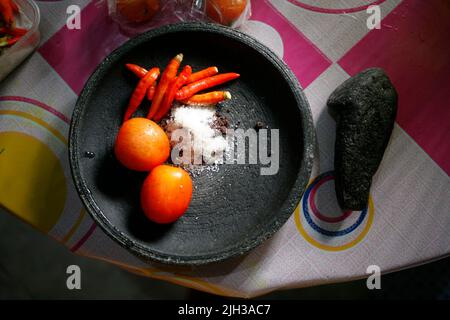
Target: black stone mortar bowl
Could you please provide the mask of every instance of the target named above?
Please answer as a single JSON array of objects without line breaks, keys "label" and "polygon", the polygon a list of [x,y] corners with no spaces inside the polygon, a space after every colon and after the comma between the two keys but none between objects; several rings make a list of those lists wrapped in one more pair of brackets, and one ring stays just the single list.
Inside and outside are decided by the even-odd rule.
[{"label": "black stone mortar bowl", "polygon": [[[96,69],[86,84],[77,102],[73,113],[69,137],[69,153],[71,170],[77,191],[88,212],[105,233],[132,253],[142,258],[167,264],[196,266],[219,261],[246,253],[273,235],[290,217],[302,196],[310,176],[313,158],[314,129],[309,105],[293,73],[272,51],[253,38],[232,29],[212,24],[196,23],[185,23],[166,26],[150,31],[130,40],[110,54]],[[114,156],[113,147],[129,98],[138,80],[124,67],[125,63],[133,63],[149,68],[155,65],[163,69],[171,58],[180,52],[185,55],[182,65],[190,64],[194,71],[210,66],[217,66],[220,72],[239,72],[241,77],[216,89],[230,91],[233,98],[220,105],[219,110],[229,119],[231,126],[246,129],[253,128],[257,122],[262,122],[270,129],[279,129],[279,171],[273,175],[260,175],[262,164],[222,164],[217,171],[206,170],[193,177],[194,190],[189,209],[178,221],[169,225],[158,225],[147,220],[140,207],[140,188],[147,174],[131,171],[120,165]],[[148,101],[141,106],[141,116],[145,116],[148,106]]]}]

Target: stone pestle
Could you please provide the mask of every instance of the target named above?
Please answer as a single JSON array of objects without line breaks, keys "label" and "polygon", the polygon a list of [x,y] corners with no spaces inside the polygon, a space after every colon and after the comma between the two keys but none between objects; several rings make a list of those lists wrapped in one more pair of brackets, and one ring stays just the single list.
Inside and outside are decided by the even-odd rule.
[{"label": "stone pestle", "polygon": [[361,72],[342,83],[330,96],[327,102],[330,112],[334,115],[337,122],[334,165],[335,169],[335,186],[338,201],[343,210],[362,210],[367,206],[372,179],[380,164],[392,132],[397,112],[397,93],[386,73],[381,68],[372,68]]}]

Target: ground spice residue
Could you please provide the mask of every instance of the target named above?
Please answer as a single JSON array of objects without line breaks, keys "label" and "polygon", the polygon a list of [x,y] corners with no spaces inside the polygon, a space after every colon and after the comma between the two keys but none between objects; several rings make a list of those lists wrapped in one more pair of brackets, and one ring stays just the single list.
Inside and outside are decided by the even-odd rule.
[{"label": "ground spice residue", "polygon": [[[182,147],[179,157],[185,156],[182,166],[194,175],[198,174],[205,170],[212,171],[218,171],[220,163],[223,163],[223,156],[228,150],[228,142],[224,136],[229,125],[228,119],[217,112],[215,106],[199,106],[179,105],[172,108],[169,116],[161,122],[161,125],[168,135],[173,148],[177,145]],[[189,137],[186,142],[173,135],[179,129],[184,129],[184,134],[188,133]],[[190,150],[191,157],[186,157],[185,150]],[[185,163],[186,159],[190,159],[189,163]]]}]

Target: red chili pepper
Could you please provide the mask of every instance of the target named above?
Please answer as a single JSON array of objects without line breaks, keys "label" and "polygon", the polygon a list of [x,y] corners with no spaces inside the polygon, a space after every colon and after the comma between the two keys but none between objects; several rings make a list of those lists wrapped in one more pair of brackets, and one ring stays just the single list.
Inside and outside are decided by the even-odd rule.
[{"label": "red chili pepper", "polygon": [[213,67],[209,67],[207,68],[191,74],[191,75],[188,79],[187,84],[215,75],[218,73],[218,68],[214,66]]},{"label": "red chili pepper", "polygon": [[155,83],[149,87],[147,93],[147,98],[150,102],[153,98],[156,90],[156,85]]},{"label": "red chili pepper", "polygon": [[11,38],[7,40],[8,46],[11,46],[18,42],[20,40],[21,36],[18,36]]},{"label": "red chili pepper", "polygon": [[145,77],[140,80],[134,91],[132,95],[124,117],[124,121],[128,120],[137,109],[140,104],[144,98],[148,88],[156,81],[160,73],[159,68],[152,68],[146,75]]},{"label": "red chili pepper", "polygon": [[195,95],[191,97],[187,100],[184,100],[183,103],[190,105],[208,105],[215,104],[222,101],[231,99],[231,95],[230,92],[226,91],[213,91],[215,92],[210,92],[203,94]]},{"label": "red chili pepper", "polygon": [[[213,67],[209,67],[207,68],[191,74],[191,75],[186,83],[187,84],[206,78],[217,74],[218,72],[218,68],[214,66]],[[145,75],[148,71],[144,68],[134,64],[126,64],[126,67],[131,71],[138,77],[141,78],[145,76]]]},{"label": "red chili pepper", "polygon": [[3,19],[6,24],[7,25],[11,25],[14,23],[14,19],[13,10],[11,6],[10,0],[0,0],[0,13],[3,18]]},{"label": "red chili pepper", "polygon": [[19,13],[19,8],[17,4],[12,0],[10,0],[10,5],[14,14],[15,12],[16,14]]},{"label": "red chili pepper", "polygon": [[160,108],[153,118],[153,120],[157,122],[163,118],[167,113],[170,109],[174,100],[176,93],[179,89],[179,88],[185,84],[192,72],[192,68],[188,65],[186,65],[181,72],[177,78],[173,79],[165,95]]},{"label": "red chili pepper", "polygon": [[[143,78],[148,72],[148,70],[138,65],[134,64],[126,64],[127,69],[131,71],[139,78]],[[155,92],[156,86],[156,84],[154,83],[148,88],[147,93],[147,99],[151,101],[153,98]]]},{"label": "red chili pepper", "polygon": [[0,27],[0,34],[6,34],[14,36],[22,36],[26,34],[28,30],[27,29],[19,28],[14,28]]},{"label": "red chili pepper", "polygon": [[162,74],[161,79],[158,84],[155,92],[149,112],[147,116],[148,119],[152,119],[159,109],[162,102],[164,96],[172,80],[176,77],[179,66],[183,59],[183,54],[180,53],[171,60]]},{"label": "red chili pepper", "polygon": [[0,38],[0,48],[3,47],[9,47],[13,45],[20,40],[21,36],[17,36],[12,38],[4,37]]},{"label": "red chili pepper", "polygon": [[180,89],[176,94],[176,100],[185,100],[189,98],[198,92],[207,89],[224,83],[235,79],[239,77],[240,75],[236,73],[227,73],[223,74],[220,74],[200,80],[187,85]]},{"label": "red chili pepper", "polygon": [[138,65],[134,64],[126,64],[125,66],[137,76],[137,77],[142,78],[147,74],[148,70]]}]

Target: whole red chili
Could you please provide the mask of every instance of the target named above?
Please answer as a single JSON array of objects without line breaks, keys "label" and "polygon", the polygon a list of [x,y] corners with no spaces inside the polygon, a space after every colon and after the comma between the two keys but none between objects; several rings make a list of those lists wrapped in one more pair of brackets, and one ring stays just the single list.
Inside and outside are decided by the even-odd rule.
[{"label": "whole red chili", "polygon": [[[217,74],[218,73],[218,69],[215,65],[210,67],[206,68],[191,74],[188,79],[186,83],[188,84],[197,81]],[[126,67],[131,71],[138,77],[141,78],[145,76],[145,75],[148,71],[144,68],[134,64],[126,64]]]},{"label": "whole red chili", "polygon": [[183,59],[183,54],[180,53],[171,60],[165,69],[157,86],[147,118],[152,119],[159,109],[162,102],[164,96],[172,80],[176,77],[179,66]]},{"label": "whole red chili", "polygon": [[184,85],[187,81],[192,72],[192,68],[188,65],[186,65],[181,72],[177,78],[173,79],[172,83],[170,84],[168,89],[165,95],[162,103],[160,108],[156,114],[152,119],[157,122],[162,119],[167,113],[170,109],[174,100],[176,93],[180,87]]},{"label": "whole red chili", "polygon": [[160,73],[159,68],[151,68],[145,76],[145,77],[140,80],[133,93],[130,99],[129,104],[125,113],[123,121],[128,120],[137,109],[143,100],[148,89],[157,79]]},{"label": "whole red chili", "polygon": [[220,74],[210,77],[202,79],[187,85],[180,89],[176,94],[176,100],[185,100],[189,98],[198,92],[207,89],[224,83],[235,79],[239,77],[240,75],[236,73],[226,73],[224,74]]},{"label": "whole red chili", "polygon": [[218,72],[218,68],[214,66],[207,68],[191,74],[191,75],[188,79],[187,84],[206,78],[217,74]]},{"label": "whole red chili", "polygon": [[138,65],[134,64],[131,64],[129,63],[124,66],[126,66],[128,70],[132,71],[137,77],[142,78],[147,74],[148,70]]},{"label": "whole red chili", "polygon": [[209,93],[195,95],[191,97],[187,100],[185,100],[182,102],[188,105],[208,105],[215,104],[222,101],[231,99],[231,95],[230,92],[226,91],[214,91],[212,92],[207,92]]}]

